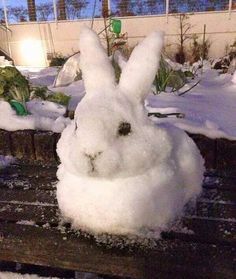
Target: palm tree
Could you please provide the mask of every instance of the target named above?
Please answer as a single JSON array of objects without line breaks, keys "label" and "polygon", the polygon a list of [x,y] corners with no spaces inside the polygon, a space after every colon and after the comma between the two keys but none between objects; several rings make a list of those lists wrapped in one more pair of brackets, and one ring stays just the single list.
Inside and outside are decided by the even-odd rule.
[{"label": "palm tree", "polygon": [[36,15],[36,11],[35,0],[27,0],[28,11],[29,17],[29,21],[36,21],[37,19]]},{"label": "palm tree", "polygon": [[66,9],[65,0],[58,0],[58,19],[61,20],[66,20]]}]

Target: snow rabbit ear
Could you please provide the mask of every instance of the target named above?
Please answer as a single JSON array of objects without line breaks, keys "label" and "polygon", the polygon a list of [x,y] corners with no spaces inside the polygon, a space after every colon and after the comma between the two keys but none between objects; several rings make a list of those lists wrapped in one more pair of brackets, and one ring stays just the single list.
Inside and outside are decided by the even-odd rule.
[{"label": "snow rabbit ear", "polygon": [[119,87],[123,93],[136,100],[143,102],[146,96],[149,92],[151,88],[153,82],[158,69],[162,46],[163,46],[163,42],[164,32],[153,32],[147,37],[137,46],[134,49],[127,63],[123,69],[120,78]]},{"label": "snow rabbit ear", "polygon": [[115,76],[114,71],[106,52],[100,42],[98,35],[91,29],[89,27],[83,26],[80,33],[80,40],[79,45],[81,54],[80,59],[80,67],[82,71],[83,78],[85,86],[86,92],[88,95],[92,92],[105,91],[103,90],[109,88],[114,89],[116,83],[115,80]]}]

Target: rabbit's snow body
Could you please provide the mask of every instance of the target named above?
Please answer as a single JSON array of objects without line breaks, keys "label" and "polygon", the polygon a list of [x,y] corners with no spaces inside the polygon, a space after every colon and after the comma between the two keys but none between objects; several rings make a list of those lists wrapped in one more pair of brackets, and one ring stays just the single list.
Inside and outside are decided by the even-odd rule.
[{"label": "rabbit's snow body", "polygon": [[58,172],[57,198],[62,214],[70,220],[76,228],[95,233],[132,234],[138,234],[144,229],[158,229],[163,228],[171,221],[180,214],[185,204],[200,193],[204,169],[203,160],[196,146],[186,133],[174,127],[157,126],[148,118],[144,106],[144,100],[150,89],[158,67],[163,40],[162,33],[154,32],[135,48],[127,64],[122,71],[119,84],[116,84],[113,69],[104,49],[101,45],[97,36],[91,29],[83,28],[80,38],[81,65],[86,91],[86,95],[76,108],[75,119],[63,132],[57,149],[61,162]]}]

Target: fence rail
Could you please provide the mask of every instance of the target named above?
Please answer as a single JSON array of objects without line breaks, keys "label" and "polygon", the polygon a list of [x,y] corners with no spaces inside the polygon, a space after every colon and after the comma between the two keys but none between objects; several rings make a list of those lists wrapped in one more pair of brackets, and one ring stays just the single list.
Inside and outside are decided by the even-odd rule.
[{"label": "fence rail", "polygon": [[93,17],[98,18],[103,16],[104,7],[107,6],[109,10],[109,14],[113,16],[130,16],[167,14],[172,13],[179,13],[213,11],[223,11],[228,10],[230,14],[234,9],[236,12],[236,0],[200,0],[196,1],[192,0],[114,0],[95,0],[91,1],[85,0],[0,0],[0,21],[7,23],[15,23],[27,21],[47,21],[70,20],[74,20]]}]

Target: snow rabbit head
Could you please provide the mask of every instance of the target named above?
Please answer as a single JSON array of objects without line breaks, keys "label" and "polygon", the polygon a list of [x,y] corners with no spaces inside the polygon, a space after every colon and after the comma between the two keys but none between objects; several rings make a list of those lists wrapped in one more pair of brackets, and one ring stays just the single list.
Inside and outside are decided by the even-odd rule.
[{"label": "snow rabbit head", "polygon": [[[161,129],[155,128],[152,122],[148,119],[147,114],[144,108],[144,99],[149,92],[158,67],[163,41],[163,33],[159,32],[154,32],[134,49],[128,62],[121,74],[119,84],[116,84],[114,70],[104,48],[102,46],[96,33],[88,28],[84,27],[81,32],[80,37],[80,65],[85,86],[86,94],[78,106],[75,113],[75,119],[72,125],[68,127],[64,133],[59,145],[64,143],[63,137],[67,141],[63,149],[63,155],[58,148],[59,157],[66,168],[76,174],[88,176],[94,176],[110,178],[125,176],[131,176],[140,174],[158,162],[164,154],[162,149],[165,132]],[[168,153],[168,146],[165,152]]]},{"label": "snow rabbit head", "polygon": [[58,146],[58,154],[65,169],[73,174],[80,176],[98,177],[109,179],[128,177],[141,175],[163,163],[173,159],[172,153],[173,145],[171,133],[161,126],[156,126],[148,117],[144,105],[144,100],[149,92],[158,68],[163,42],[163,32],[153,32],[140,43],[133,51],[121,74],[119,84],[116,83],[114,70],[108,57],[96,33],[85,26],[80,33],[80,49],[81,53],[80,64],[86,91],[86,95],[78,105],[75,114],[75,118],[72,124],[64,130]]}]

